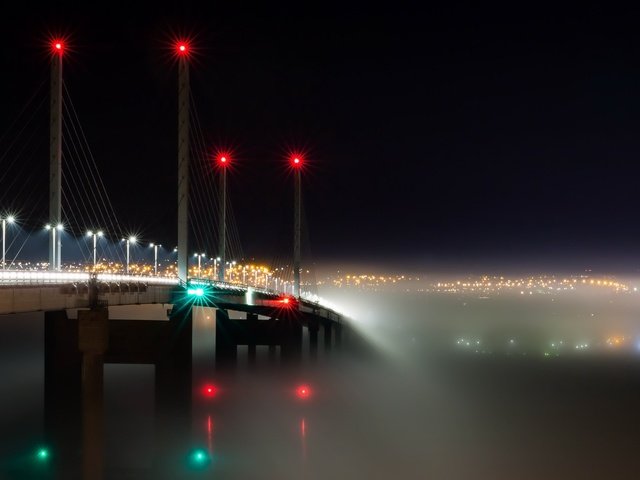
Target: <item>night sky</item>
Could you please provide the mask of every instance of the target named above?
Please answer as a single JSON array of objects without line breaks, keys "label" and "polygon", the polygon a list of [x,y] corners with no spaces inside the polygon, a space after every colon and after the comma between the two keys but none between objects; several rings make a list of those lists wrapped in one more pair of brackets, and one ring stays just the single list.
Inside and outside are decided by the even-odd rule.
[{"label": "night sky", "polygon": [[[228,188],[245,256],[270,259],[290,240],[292,177],[287,174],[286,149],[303,148],[309,162],[304,174],[304,201],[314,262],[357,263],[429,270],[454,265],[466,271],[507,268],[637,271],[640,261],[640,223],[637,218],[640,141],[640,53],[637,23],[638,12],[584,3],[574,8],[534,4],[487,5],[483,3],[427,6],[389,2],[381,5],[320,2],[266,2],[261,6],[235,2],[208,2],[205,8],[186,1],[171,9],[133,6],[133,2],[74,7],[54,2],[44,7],[17,6],[13,13],[0,15],[2,70],[0,78],[0,134],[4,133],[39,84],[49,79],[47,41],[50,32],[66,33],[74,51],[65,60],[65,80],[121,224],[152,241],[176,243],[177,69],[169,51],[176,34],[190,33],[195,51],[191,69],[192,89],[209,148],[233,145],[236,163]],[[46,138],[42,158],[32,159],[46,189],[48,158]],[[23,196],[23,187],[5,184],[0,199],[6,203]],[[41,121],[45,135],[49,115],[46,107]]]}]

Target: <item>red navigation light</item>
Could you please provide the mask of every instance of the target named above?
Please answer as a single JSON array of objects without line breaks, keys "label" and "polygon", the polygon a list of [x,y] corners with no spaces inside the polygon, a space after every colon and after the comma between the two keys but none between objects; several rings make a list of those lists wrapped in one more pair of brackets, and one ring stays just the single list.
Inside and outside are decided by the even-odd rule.
[{"label": "red navigation light", "polygon": [[218,389],[215,385],[211,384],[208,384],[203,387],[202,392],[205,397],[211,398],[215,397],[218,393]]},{"label": "red navigation light", "polygon": [[228,159],[225,155],[221,155],[218,160],[220,164],[224,164],[223,165],[227,164],[228,160]]},{"label": "red navigation light", "polygon": [[281,303],[283,307],[288,308],[289,308],[293,307],[295,298],[288,296],[284,296],[277,302]]},{"label": "red navigation light", "polygon": [[310,398],[312,392],[311,388],[308,385],[304,384],[303,385],[299,385],[296,389],[296,396],[299,398],[304,400]]},{"label": "red navigation light", "polygon": [[299,155],[293,155],[291,158],[291,163],[294,168],[298,168],[302,166],[303,160],[303,158]]}]

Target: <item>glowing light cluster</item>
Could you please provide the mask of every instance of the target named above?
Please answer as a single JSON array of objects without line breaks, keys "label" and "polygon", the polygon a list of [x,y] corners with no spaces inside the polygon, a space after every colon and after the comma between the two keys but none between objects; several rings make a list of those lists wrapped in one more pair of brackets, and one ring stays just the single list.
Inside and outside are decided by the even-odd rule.
[{"label": "glowing light cluster", "polygon": [[317,285],[331,285],[338,288],[353,288],[376,291],[396,288],[405,291],[448,293],[489,294],[496,294],[513,291],[522,295],[545,294],[556,294],[556,292],[573,291],[590,287],[606,289],[616,292],[636,292],[638,288],[633,288],[627,284],[611,278],[596,278],[585,275],[566,277],[556,277],[552,275],[545,275],[515,278],[506,278],[502,276],[491,276],[469,277],[458,280],[445,280],[432,283],[420,278],[407,275],[343,274],[329,276],[320,280]]}]

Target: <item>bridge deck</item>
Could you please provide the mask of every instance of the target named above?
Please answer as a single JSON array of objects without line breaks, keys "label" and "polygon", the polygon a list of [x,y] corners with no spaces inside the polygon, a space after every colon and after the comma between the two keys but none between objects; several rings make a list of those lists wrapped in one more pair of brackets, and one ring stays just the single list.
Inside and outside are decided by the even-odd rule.
[{"label": "bridge deck", "polygon": [[[0,315],[6,314],[86,308],[89,306],[89,287],[91,280],[91,274],[83,272],[1,271],[0,276]],[[275,309],[294,308],[303,313],[342,323],[343,315],[317,301],[302,297],[298,300],[281,292],[244,285],[198,279],[192,279],[189,283],[191,289],[202,289],[203,295],[193,299],[199,304],[213,307],[268,315],[273,313]],[[105,274],[96,274],[96,282],[100,303],[108,306],[154,304],[174,304],[176,294],[187,295],[187,288],[179,285],[179,280],[174,277],[151,277]],[[285,304],[285,298],[291,301],[291,305]]]}]

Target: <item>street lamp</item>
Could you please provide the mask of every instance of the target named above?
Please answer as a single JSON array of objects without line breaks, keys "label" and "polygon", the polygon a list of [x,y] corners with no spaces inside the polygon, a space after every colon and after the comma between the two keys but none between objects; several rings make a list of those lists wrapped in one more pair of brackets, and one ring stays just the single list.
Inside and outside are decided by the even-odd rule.
[{"label": "street lamp", "polygon": [[5,218],[2,219],[2,267],[3,271],[6,267],[5,258],[5,250],[6,230],[6,225],[7,223],[11,224],[15,222],[15,217],[11,215],[10,215]]},{"label": "street lamp", "polygon": [[[53,270],[57,270],[61,269],[61,249],[55,248],[53,249],[52,268]],[[51,224],[44,225],[46,230],[51,231],[52,239],[52,244],[56,246],[56,231],[61,232],[64,230],[62,223],[58,223],[54,229]]]},{"label": "street lamp", "polygon": [[130,254],[130,246],[131,244],[135,245],[137,242],[137,238],[132,235],[125,239],[123,237],[122,241],[127,243],[126,244],[126,272],[127,276],[129,274]]},{"label": "street lamp", "polygon": [[97,243],[97,237],[102,237],[104,234],[101,230],[96,232],[90,230],[86,232],[88,237],[93,237],[93,268],[95,272],[97,261],[96,251]]},{"label": "street lamp", "polygon": [[154,248],[154,276],[157,276],[157,267],[158,249],[160,247],[162,247],[162,245],[151,243],[150,242],[150,247]]},{"label": "street lamp", "polygon": [[196,253],[195,255],[194,253],[194,257],[197,257],[198,261],[198,278],[201,278],[201,258],[207,255],[205,253],[201,253],[201,254]]},{"label": "street lamp", "polygon": [[220,257],[216,257],[215,259],[214,257],[214,276],[213,274],[214,279],[217,279],[217,266],[221,259]]}]

